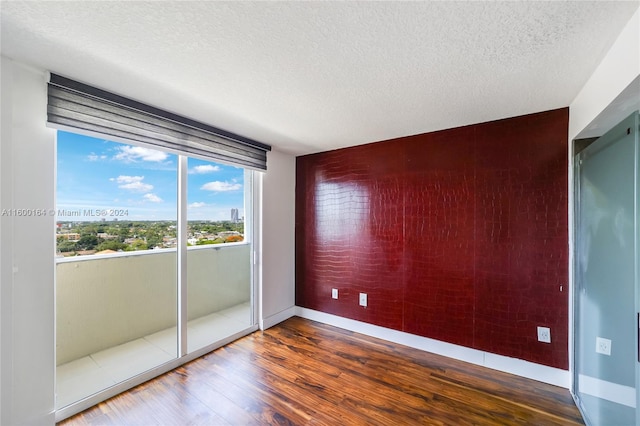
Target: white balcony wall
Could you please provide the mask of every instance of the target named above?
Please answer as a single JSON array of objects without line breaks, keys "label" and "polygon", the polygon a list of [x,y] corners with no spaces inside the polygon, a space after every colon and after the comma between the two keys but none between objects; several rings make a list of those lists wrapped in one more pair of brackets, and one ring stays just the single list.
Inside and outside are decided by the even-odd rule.
[{"label": "white balcony wall", "polygon": [[[56,345],[56,364],[60,365],[102,350],[125,343],[176,325],[176,271],[176,251],[147,251],[127,255],[91,256],[58,261],[56,268],[56,310],[57,314]],[[245,244],[190,249],[187,254],[188,270],[188,304],[189,320],[210,314],[241,303],[248,302],[250,298],[250,246]]]},{"label": "white balcony wall", "polygon": [[224,245],[217,245],[204,248],[193,248],[188,250],[187,259],[188,321],[240,304],[249,302],[251,295],[250,268],[250,244],[228,246]]}]

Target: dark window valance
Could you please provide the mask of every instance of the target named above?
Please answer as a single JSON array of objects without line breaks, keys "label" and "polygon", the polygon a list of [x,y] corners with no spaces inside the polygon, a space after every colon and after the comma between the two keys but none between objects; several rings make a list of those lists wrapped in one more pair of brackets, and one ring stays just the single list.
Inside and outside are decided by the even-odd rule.
[{"label": "dark window valance", "polygon": [[102,134],[116,138],[140,142],[145,144],[205,157],[259,170],[266,170],[266,152],[272,150],[270,146],[167,111],[51,73],[48,87],[48,123]]}]

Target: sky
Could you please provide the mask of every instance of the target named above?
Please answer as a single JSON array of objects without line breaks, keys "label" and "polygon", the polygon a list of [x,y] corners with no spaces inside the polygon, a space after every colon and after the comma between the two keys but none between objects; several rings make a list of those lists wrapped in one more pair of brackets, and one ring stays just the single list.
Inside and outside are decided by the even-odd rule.
[{"label": "sky", "polygon": [[[178,156],[144,147],[124,144],[58,130],[57,145],[57,172],[56,199],[57,221],[73,221],[111,219],[126,220],[177,220],[177,178]],[[188,201],[187,220],[231,220],[231,208],[239,209],[239,217],[244,217],[244,168],[188,158]],[[70,215],[69,212],[80,212],[80,217]]]}]

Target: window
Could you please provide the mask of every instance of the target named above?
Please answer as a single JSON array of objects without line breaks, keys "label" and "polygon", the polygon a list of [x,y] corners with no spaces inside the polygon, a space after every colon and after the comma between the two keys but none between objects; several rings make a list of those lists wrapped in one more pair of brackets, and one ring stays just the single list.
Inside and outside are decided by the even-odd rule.
[{"label": "window", "polygon": [[67,132],[59,131],[57,146],[57,256],[65,257],[107,254],[176,247],[177,155],[143,147],[118,143]]},{"label": "window", "polygon": [[[59,130],[57,140],[56,304],[57,408],[62,409],[88,397],[100,398],[102,392],[145,372],[156,369],[192,354],[204,353],[223,340],[249,332],[254,329],[251,232],[252,171],[239,167],[178,155],[136,144],[125,144]],[[187,312],[182,319],[180,293],[185,288]],[[181,243],[184,250],[185,273],[181,272]],[[187,216],[179,217],[182,208]]]}]

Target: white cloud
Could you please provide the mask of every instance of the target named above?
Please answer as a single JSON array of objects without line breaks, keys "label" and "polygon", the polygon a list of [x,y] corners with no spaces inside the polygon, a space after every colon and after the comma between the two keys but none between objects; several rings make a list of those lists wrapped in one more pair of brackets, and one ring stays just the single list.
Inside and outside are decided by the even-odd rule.
[{"label": "white cloud", "polygon": [[168,154],[164,152],[142,147],[125,145],[117,148],[119,151],[114,157],[114,159],[126,162],[148,161],[149,162],[163,162],[168,158]]},{"label": "white cloud", "polygon": [[200,208],[206,206],[206,203],[202,202],[195,202],[188,205],[188,208]]},{"label": "white cloud", "polygon": [[92,153],[87,156],[88,160],[92,162],[94,162],[100,160],[104,160],[108,157],[105,155],[98,155],[92,152]]},{"label": "white cloud", "polygon": [[218,181],[213,181],[203,185],[200,189],[205,190],[219,192],[224,192],[238,190],[242,188],[242,185],[238,183],[233,183]]},{"label": "white cloud", "polygon": [[158,203],[163,201],[161,198],[156,195],[151,193],[147,193],[142,197],[146,200],[151,202]]},{"label": "white cloud", "polygon": [[120,184],[130,183],[142,181],[144,178],[144,176],[133,176],[121,175],[116,178],[110,178],[110,181],[115,181]]},{"label": "white cloud", "polygon": [[153,185],[142,182],[145,176],[131,176],[121,175],[116,178],[110,178],[110,181],[114,181],[119,184],[119,188],[128,190],[136,192],[149,192],[154,188]]},{"label": "white cloud", "polygon": [[196,166],[190,170],[189,169],[189,174],[206,174],[220,171],[222,169],[218,166],[210,165],[198,165],[200,166]]},{"label": "white cloud", "polygon": [[153,185],[144,183],[145,182],[133,182],[128,184],[120,185],[119,188],[120,188],[137,192],[146,192],[151,190],[154,188]]}]

